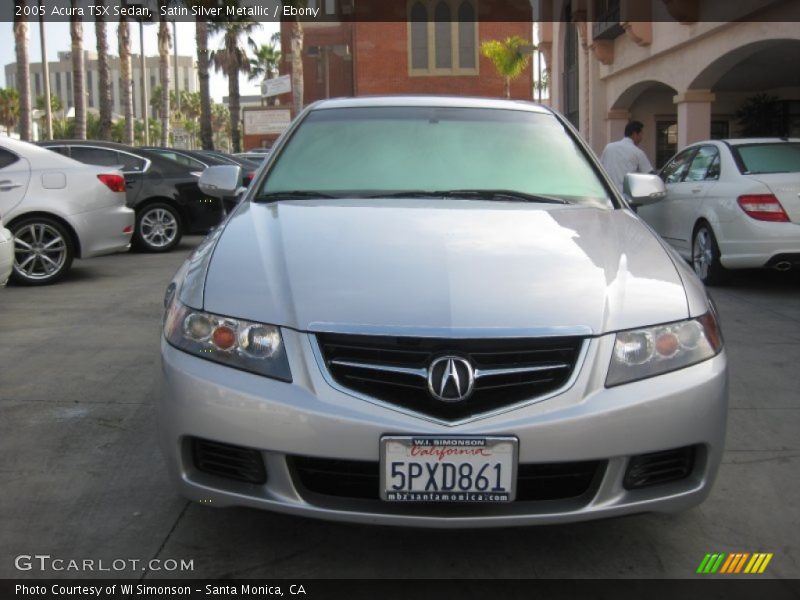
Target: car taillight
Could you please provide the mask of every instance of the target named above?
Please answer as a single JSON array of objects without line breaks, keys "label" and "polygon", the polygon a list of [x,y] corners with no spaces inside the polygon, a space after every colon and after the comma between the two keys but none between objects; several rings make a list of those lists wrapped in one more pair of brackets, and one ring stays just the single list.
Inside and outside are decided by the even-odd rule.
[{"label": "car taillight", "polygon": [[243,177],[243,186],[246,187],[250,184],[255,174],[255,172],[248,172],[250,173],[246,173]]},{"label": "car taillight", "polygon": [[112,192],[126,192],[126,187],[124,177],[117,174],[98,174],[97,178],[109,188]]},{"label": "car taillight", "polygon": [[747,215],[756,220],[776,222],[789,222],[790,220],[779,201],[773,194],[755,194],[753,195],[742,195],[737,198],[737,202]]}]

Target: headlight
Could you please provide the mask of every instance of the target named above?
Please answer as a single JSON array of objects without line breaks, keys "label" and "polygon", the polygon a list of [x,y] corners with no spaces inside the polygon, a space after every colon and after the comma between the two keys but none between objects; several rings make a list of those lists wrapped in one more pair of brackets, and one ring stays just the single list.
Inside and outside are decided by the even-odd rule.
[{"label": "headlight", "polygon": [[609,387],[658,375],[686,367],[711,358],[720,352],[723,344],[715,313],[711,310],[699,318],[642,329],[625,331],[617,333],[605,387]]},{"label": "headlight", "polygon": [[289,365],[279,328],[275,326],[226,317],[192,309],[181,304],[176,298],[172,298],[165,317],[164,334],[167,341],[176,348],[200,357],[232,367],[288,382],[292,381]]}]

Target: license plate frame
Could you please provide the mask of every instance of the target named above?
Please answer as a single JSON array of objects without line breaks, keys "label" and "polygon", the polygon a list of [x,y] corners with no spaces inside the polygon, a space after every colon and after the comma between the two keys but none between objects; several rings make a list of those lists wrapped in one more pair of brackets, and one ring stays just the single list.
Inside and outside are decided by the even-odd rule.
[{"label": "license plate frame", "polygon": [[[379,446],[380,462],[380,486],[379,491],[381,500],[388,502],[408,503],[429,502],[440,504],[460,504],[467,503],[504,504],[515,501],[516,493],[519,448],[519,439],[512,435],[426,435],[381,435]],[[439,453],[443,449],[492,450],[487,460],[482,460],[487,456],[471,454],[455,456],[450,455],[451,461],[456,458],[459,464],[469,463],[473,465],[490,464],[492,458],[502,459],[496,481],[508,482],[500,493],[490,487],[488,490],[434,490],[427,491],[415,490],[413,480],[409,490],[387,489],[389,482],[387,463],[392,458],[401,455],[400,447],[406,450],[406,457],[422,467],[422,474],[428,479],[431,475],[426,465],[433,463],[443,464],[445,461]],[[411,449],[416,447],[423,453],[417,457],[411,457]],[[406,479],[410,479],[410,470]]]}]

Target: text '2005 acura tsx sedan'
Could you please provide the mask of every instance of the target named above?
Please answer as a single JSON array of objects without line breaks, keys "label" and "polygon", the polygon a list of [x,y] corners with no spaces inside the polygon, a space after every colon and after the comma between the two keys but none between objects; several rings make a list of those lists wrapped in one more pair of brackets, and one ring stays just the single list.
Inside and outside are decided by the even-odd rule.
[{"label": "text '2005 acura tsx sedan'", "polygon": [[[322,101],[307,108],[276,145],[266,165],[227,220],[195,250],[166,290],[159,402],[160,440],[172,475],[184,496],[216,506],[241,505],[342,521],[436,527],[502,526],[571,521],[649,511],[675,512],[700,503],[709,493],[723,452],[727,405],[727,360],[715,312],[699,280],[681,258],[643,224],[613,188],[590,151],[561,116],[531,103],[464,98],[388,97]],[[230,197],[238,184],[238,166],[206,169],[200,183],[206,193]],[[625,186],[636,204],[661,198],[664,184],[654,175],[630,175]]]}]

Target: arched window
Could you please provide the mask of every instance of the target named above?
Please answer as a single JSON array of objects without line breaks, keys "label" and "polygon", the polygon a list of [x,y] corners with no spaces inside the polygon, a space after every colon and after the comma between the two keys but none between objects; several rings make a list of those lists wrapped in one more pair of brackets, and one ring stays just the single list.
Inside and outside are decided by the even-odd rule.
[{"label": "arched window", "polygon": [[478,75],[476,5],[478,0],[409,0],[408,9],[409,75]]},{"label": "arched window", "polygon": [[411,69],[428,69],[428,12],[426,7],[421,1],[417,1],[412,6],[410,13],[410,23]]},{"label": "arched window", "polygon": [[458,49],[459,67],[463,69],[475,68],[476,62],[476,34],[475,11],[473,4],[467,0],[463,0],[460,5],[458,11],[459,32]]},{"label": "arched window", "polygon": [[448,69],[452,67],[452,23],[450,7],[444,0],[440,0],[436,5],[434,14],[435,26],[434,32],[435,36],[435,63],[437,69]]}]

